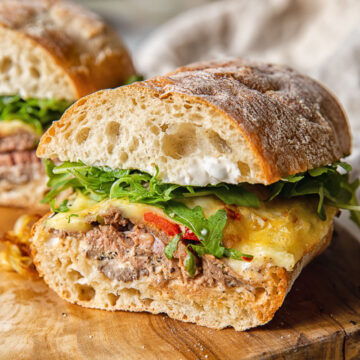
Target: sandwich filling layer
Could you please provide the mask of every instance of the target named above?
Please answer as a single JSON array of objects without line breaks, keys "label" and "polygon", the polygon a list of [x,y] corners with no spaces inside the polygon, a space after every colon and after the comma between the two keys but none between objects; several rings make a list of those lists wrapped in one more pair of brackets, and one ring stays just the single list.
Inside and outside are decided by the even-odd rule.
[{"label": "sandwich filling layer", "polygon": [[[228,266],[238,274],[251,263],[270,264],[292,271],[298,261],[317,246],[329,231],[338,207],[351,209],[353,220],[359,221],[359,207],[356,202],[355,192],[359,182],[349,183],[348,178],[349,164],[339,163],[315,169],[308,172],[291,176],[270,186],[242,184],[236,185],[222,184],[197,187],[163,183],[154,176],[134,170],[104,168],[87,166],[82,163],[64,163],[58,166],[48,161],[47,172],[50,178],[48,185],[52,188],[44,200],[50,202],[54,212],[46,221],[47,229],[55,238],[73,235],[78,239],[87,238],[86,254],[93,254],[101,263],[98,268],[109,276],[124,276],[113,270],[114,261],[128,275],[140,276],[140,269],[124,267],[124,258],[118,257],[122,253],[119,249],[127,242],[136,260],[136,244],[141,244],[140,238],[148,238],[152,244],[148,250],[153,254],[151,262],[157,261],[157,250],[163,245],[162,258],[181,264],[191,278],[204,274],[209,259],[220,261],[224,267]],[[55,198],[70,187],[75,193],[56,207]],[[116,213],[115,220],[109,221],[109,213]],[[103,263],[104,259],[112,264],[110,269]],[[150,271],[147,265],[145,273]],[[50,243],[57,240],[49,239]]]},{"label": "sandwich filling layer", "polygon": [[0,181],[11,186],[24,184],[44,176],[45,172],[41,160],[36,157],[36,148],[42,133],[49,126],[53,120],[59,119],[69,103],[64,101],[30,99],[26,100],[22,99],[18,96],[0,96]]},{"label": "sandwich filling layer", "polygon": [[[185,266],[186,249],[189,244],[198,245],[199,241],[188,229],[168,216],[158,208],[150,205],[131,203],[126,200],[115,199],[96,202],[78,193],[69,206],[69,211],[55,214],[47,219],[46,226],[51,235],[49,245],[58,239],[70,236],[86,240],[86,255],[99,261],[99,269],[110,278],[138,277],[148,273],[150,264],[165,263],[166,268],[173,266],[175,270],[168,270],[184,276],[190,276]],[[267,263],[286,268],[290,272],[300,258],[312,250],[327,233],[337,210],[331,206],[326,206],[327,220],[322,222],[316,215],[316,207],[314,202],[303,199],[280,200],[269,204],[262,204],[260,208],[254,209],[243,207],[229,206],[211,196],[189,200],[185,203],[190,207],[201,206],[207,216],[211,216],[220,209],[224,209],[229,214],[223,233],[222,242],[224,246],[253,256],[240,261],[229,258],[217,259],[210,254],[205,254],[201,259],[197,259],[195,275],[208,273],[208,265],[212,267],[212,273],[216,270],[213,266],[226,269],[224,275],[241,274],[242,268],[248,266],[250,261],[259,265]],[[179,241],[171,259],[167,259],[165,249],[173,239],[177,228],[184,234]],[[146,262],[143,258],[142,250],[147,251]],[[228,265],[234,270],[228,271]]]}]

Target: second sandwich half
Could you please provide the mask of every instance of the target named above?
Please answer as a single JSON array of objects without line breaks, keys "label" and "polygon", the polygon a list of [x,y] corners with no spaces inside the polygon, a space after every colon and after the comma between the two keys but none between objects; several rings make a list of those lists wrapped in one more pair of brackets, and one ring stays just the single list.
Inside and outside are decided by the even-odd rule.
[{"label": "second sandwich half", "polygon": [[[211,62],[189,66],[166,75],[113,90],[101,91],[79,100],[43,135],[37,154],[46,159],[50,190],[46,198],[52,205],[53,212],[42,218],[34,227],[33,248],[35,265],[47,283],[64,299],[84,306],[112,310],[163,312],[174,318],[216,328],[231,326],[239,331],[271,321],[303,267],[326,248],[332,235],[332,221],[339,208],[350,208],[355,221],[360,224],[355,192],[358,182],[348,183],[349,165],[338,160],[350,152],[350,134],[344,113],[335,98],[317,82],[284,66],[263,64],[237,59],[229,62]],[[59,204],[54,204],[57,195],[70,190],[73,194]],[[56,166],[51,159],[59,159],[63,163]]]},{"label": "second sandwich half", "polygon": [[76,100],[83,96],[100,89],[122,85],[135,73],[131,59],[119,36],[94,14],[81,7],[68,2],[55,0],[51,1],[41,0],[28,1],[14,0],[0,1],[0,205],[6,206],[39,207],[40,201],[46,190],[46,181],[45,170],[41,160],[36,157],[36,148],[41,135],[51,125],[52,121],[59,119],[67,107]]}]

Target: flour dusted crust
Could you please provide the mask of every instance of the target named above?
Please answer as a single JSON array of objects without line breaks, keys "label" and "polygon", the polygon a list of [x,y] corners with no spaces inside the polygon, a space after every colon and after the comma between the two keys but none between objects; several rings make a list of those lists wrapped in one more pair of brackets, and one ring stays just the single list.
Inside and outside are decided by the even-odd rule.
[{"label": "flour dusted crust", "polygon": [[85,307],[112,310],[145,311],[156,314],[161,313],[166,313],[172,318],[218,329],[230,326],[239,331],[264,324],[271,320],[278,309],[282,304],[286,295],[300,272],[311,260],[328,246],[332,235],[332,225],[329,225],[328,234],[322,239],[307,253],[301,258],[291,272],[267,262],[244,269],[240,275],[244,283],[236,288],[208,287],[197,286],[195,282],[183,280],[175,280],[159,285],[156,275],[152,274],[130,282],[111,280],[98,270],[96,260],[87,257],[82,244],[87,240],[69,236],[64,239],[58,239],[56,243],[50,239],[55,235],[48,232],[45,225],[47,214],[33,227],[32,250],[35,264],[38,271],[48,285],[64,299]]},{"label": "flour dusted crust", "polygon": [[241,59],[228,61],[208,62],[181,68],[172,73],[113,90],[99,92],[82,99],[69,109],[59,122],[55,123],[42,138],[38,151],[38,156],[73,161],[81,160],[90,165],[105,165],[115,168],[134,168],[153,173],[156,165],[161,169],[159,176],[165,181],[186,185],[204,185],[222,182],[233,183],[244,182],[270,184],[286,176],[331,163],[350,153],[351,139],[346,117],[336,98],[319,83],[285,66],[257,63]]},{"label": "flour dusted crust", "polygon": [[19,94],[23,97],[51,98],[64,99],[72,101],[99,89],[118,86],[125,82],[129,77],[135,73],[131,59],[122,41],[116,33],[111,29],[95,14],[77,5],[68,2],[56,0],[2,0],[0,6],[0,94],[14,95]]}]

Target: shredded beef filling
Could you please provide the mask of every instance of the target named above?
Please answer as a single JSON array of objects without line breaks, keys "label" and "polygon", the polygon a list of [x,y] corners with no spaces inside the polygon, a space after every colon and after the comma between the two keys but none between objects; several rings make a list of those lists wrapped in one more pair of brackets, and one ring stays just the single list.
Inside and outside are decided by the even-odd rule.
[{"label": "shredded beef filling", "polygon": [[[94,226],[84,234],[79,233],[70,235],[81,238],[85,235],[87,246],[86,256],[97,260],[99,269],[108,278],[126,282],[130,282],[152,274],[157,274],[161,280],[159,284],[180,278],[184,281],[195,281],[201,285],[211,287],[221,284],[227,287],[235,287],[243,284],[241,277],[230,269],[225,263],[211,255],[204,255],[198,262],[195,277],[191,278],[183,264],[186,255],[184,242],[180,241],[172,260],[168,260],[164,254],[164,247],[172,239],[143,224],[134,224],[129,220],[122,217],[119,211],[112,209],[107,214],[102,216],[103,222],[98,223],[94,217],[89,217],[89,222]],[[59,237],[66,237],[68,233],[61,231],[54,231]]]},{"label": "shredded beef filling", "polygon": [[44,171],[41,163],[41,160],[36,157],[36,151],[35,149],[37,142],[36,136],[28,132],[23,131],[3,137],[0,137],[0,180],[4,180],[12,184],[25,184]]},{"label": "shredded beef filling", "polygon": [[38,141],[38,138],[33,134],[29,132],[23,131],[19,131],[19,132],[9,135],[0,138],[0,153],[16,151],[20,151],[31,150],[35,148]]}]

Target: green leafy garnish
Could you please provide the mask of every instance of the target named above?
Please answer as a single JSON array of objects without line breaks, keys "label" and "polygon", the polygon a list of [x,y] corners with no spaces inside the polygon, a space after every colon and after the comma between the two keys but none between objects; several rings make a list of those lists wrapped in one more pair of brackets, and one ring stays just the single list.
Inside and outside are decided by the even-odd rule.
[{"label": "green leafy garnish", "polygon": [[228,249],[224,247],[222,243],[223,233],[227,220],[227,214],[225,210],[219,210],[208,218],[205,218],[201,207],[197,206],[192,209],[189,208],[182,203],[173,201],[170,201],[163,206],[164,212],[170,217],[184,225],[192,231],[197,236],[200,241],[200,245],[194,244],[189,245],[200,257],[206,254],[210,254],[218,258],[229,257],[240,260],[244,257],[252,259],[252,256],[247,254],[242,254],[234,249]]},{"label": "green leafy garnish", "polygon": [[[313,169],[303,173],[294,175],[280,181],[270,186],[271,193],[268,199],[269,202],[278,196],[288,198],[311,195],[318,197],[317,213],[321,220],[326,220],[326,214],[324,206],[326,204],[339,208],[350,210],[352,220],[360,227],[360,207],[356,198],[356,192],[359,186],[359,179],[350,184],[349,179],[349,173],[352,169],[349,164],[342,162],[337,162],[333,164]],[[339,166],[344,171],[342,173],[338,171]]]},{"label": "green leafy garnish", "polygon": [[172,259],[173,255],[177,249],[178,243],[181,239],[182,234],[178,234],[173,237],[173,238],[167,245],[164,250],[164,253],[165,255],[169,260]]},{"label": "green leafy garnish", "polygon": [[125,82],[124,85],[129,85],[135,82],[141,81],[144,80],[144,76],[139,74],[135,75],[133,75],[128,78]]},{"label": "green leafy garnish", "polygon": [[69,188],[80,191],[94,200],[99,201],[108,198],[126,198],[131,202],[150,204],[159,206],[171,200],[178,200],[186,198],[208,195],[214,195],[229,205],[231,204],[254,207],[259,207],[260,203],[256,195],[245,189],[242,185],[232,186],[221,184],[214,186],[210,185],[205,187],[186,186],[164,183],[158,178],[158,169],[153,176],[143,172],[135,170],[126,170],[118,169],[114,170],[107,167],[98,167],[88,166],[80,162],[65,162],[61,165],[57,166],[50,160],[45,160],[46,169],[49,179],[48,186],[52,189],[43,200],[44,203],[49,202],[57,196],[61,192]]},{"label": "green leafy garnish", "polygon": [[70,104],[71,103],[65,100],[45,99],[40,99],[30,98],[26,100],[17,95],[13,96],[0,96],[0,121],[19,120],[34,127],[36,131],[40,134],[55,120],[59,119]]},{"label": "green leafy garnish", "polygon": [[62,201],[58,207],[59,208],[56,208],[55,203],[55,199],[52,199],[50,202],[51,210],[55,213],[61,213],[69,211],[69,207],[66,205],[68,204],[68,200],[66,199]]}]

